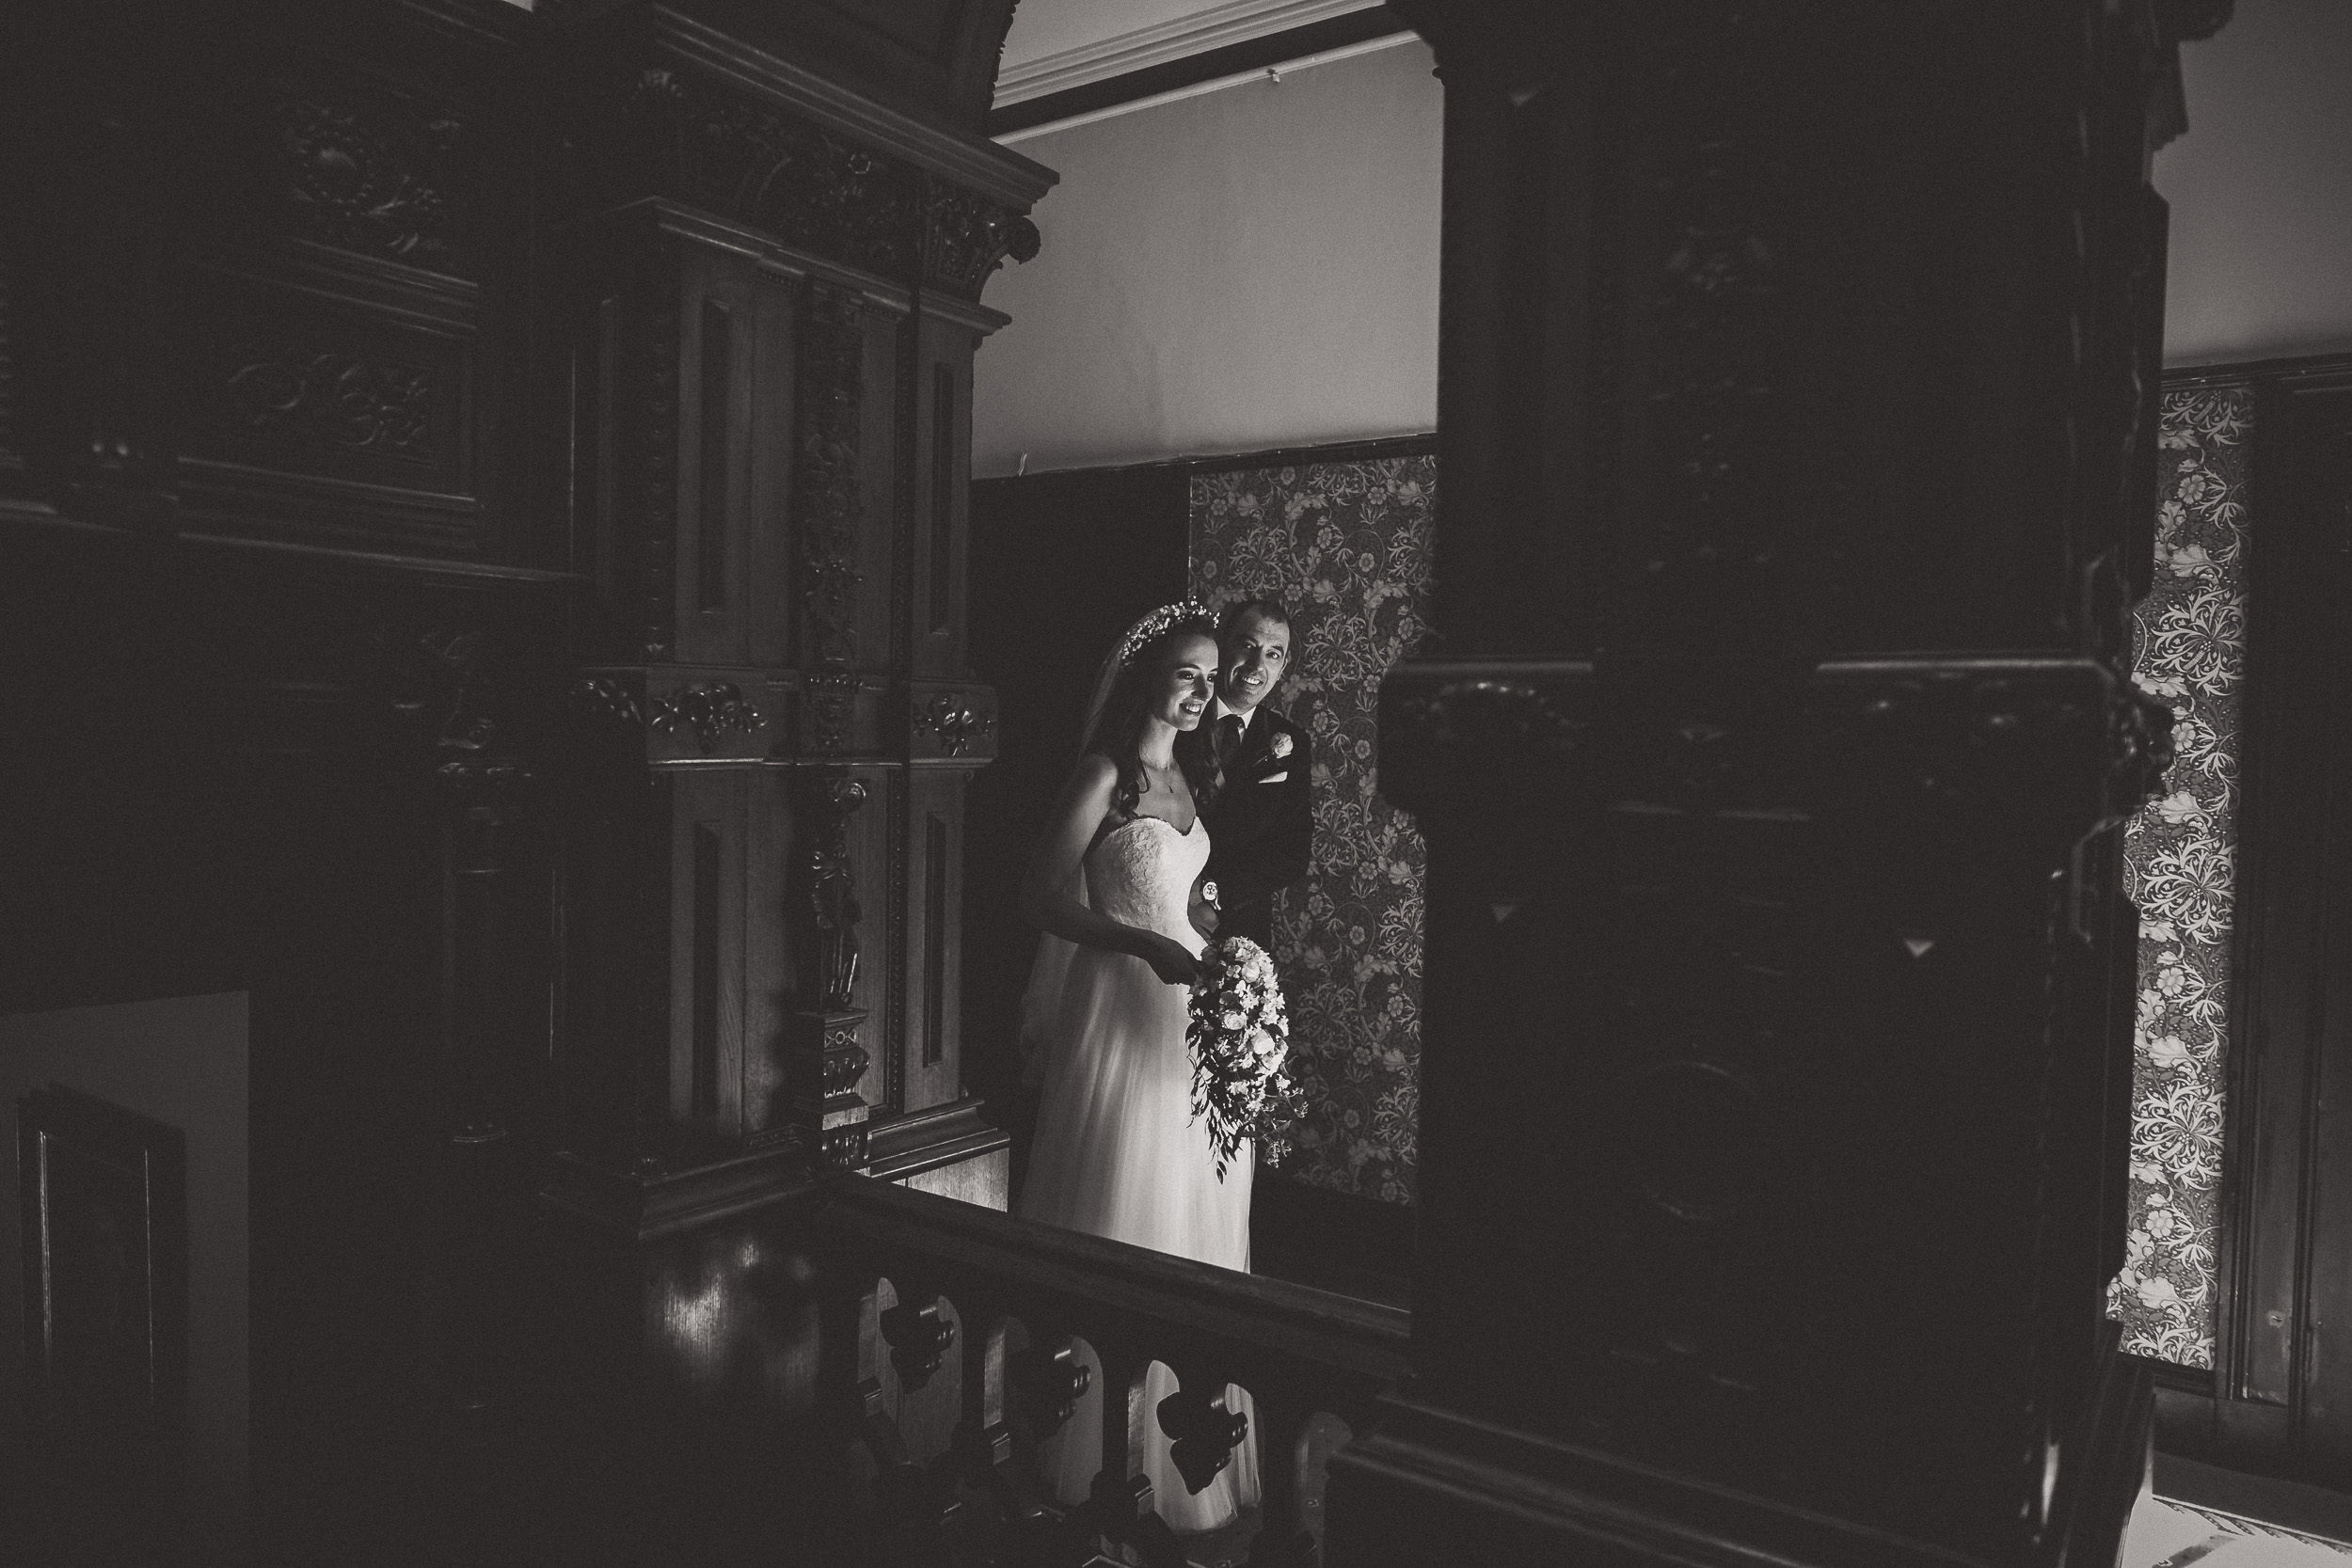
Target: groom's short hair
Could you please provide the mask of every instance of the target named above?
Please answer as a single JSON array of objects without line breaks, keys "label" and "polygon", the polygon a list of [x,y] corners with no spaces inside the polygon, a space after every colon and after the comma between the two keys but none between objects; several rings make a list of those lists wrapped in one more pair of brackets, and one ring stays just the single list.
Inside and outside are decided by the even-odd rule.
[{"label": "groom's short hair", "polygon": [[1222,649],[1243,617],[1254,610],[1266,619],[1279,623],[1295,635],[1295,627],[1290,613],[1280,600],[1270,596],[1254,596],[1235,603],[1225,610],[1218,624],[1216,641]]}]

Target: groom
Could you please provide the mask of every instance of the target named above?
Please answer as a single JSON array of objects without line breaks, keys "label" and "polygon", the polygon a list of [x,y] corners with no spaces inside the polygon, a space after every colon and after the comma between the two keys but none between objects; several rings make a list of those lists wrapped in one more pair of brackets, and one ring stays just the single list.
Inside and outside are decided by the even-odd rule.
[{"label": "groom", "polygon": [[1304,878],[1310,866],[1313,828],[1309,784],[1312,751],[1307,734],[1263,704],[1290,669],[1292,633],[1287,611],[1275,599],[1252,598],[1229,608],[1219,627],[1220,668],[1216,697],[1197,732],[1218,758],[1223,782],[1205,816],[1212,851],[1196,894],[1195,925],[1205,934],[1246,936],[1272,952],[1272,899],[1277,891]]}]

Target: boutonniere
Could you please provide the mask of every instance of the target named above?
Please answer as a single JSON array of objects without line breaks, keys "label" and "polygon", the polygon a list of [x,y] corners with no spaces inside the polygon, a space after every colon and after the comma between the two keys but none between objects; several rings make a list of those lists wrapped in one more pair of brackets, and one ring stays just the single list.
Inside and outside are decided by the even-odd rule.
[{"label": "boutonniere", "polygon": [[1293,752],[1293,738],[1288,733],[1277,732],[1270,737],[1269,750],[1272,757],[1279,759],[1288,756]]}]

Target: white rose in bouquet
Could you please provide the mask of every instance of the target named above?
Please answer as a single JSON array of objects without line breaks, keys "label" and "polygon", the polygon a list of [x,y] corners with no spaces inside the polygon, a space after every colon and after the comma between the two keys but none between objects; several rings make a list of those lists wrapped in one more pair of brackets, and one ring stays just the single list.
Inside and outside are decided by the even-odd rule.
[{"label": "white rose in bouquet", "polygon": [[1187,1039],[1194,1059],[1193,1100],[1195,1117],[1206,1117],[1218,1180],[1244,1141],[1257,1140],[1275,1157],[1289,1147],[1279,1133],[1296,1118],[1285,1075],[1287,1024],[1282,995],[1270,957],[1255,942],[1237,936],[1211,942],[1202,954],[1202,977],[1192,994]]}]

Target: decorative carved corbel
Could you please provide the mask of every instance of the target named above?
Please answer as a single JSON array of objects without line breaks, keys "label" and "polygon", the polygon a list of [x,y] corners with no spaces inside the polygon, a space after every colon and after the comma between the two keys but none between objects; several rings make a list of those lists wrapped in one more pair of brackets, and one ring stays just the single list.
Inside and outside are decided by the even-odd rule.
[{"label": "decorative carved corbel", "polygon": [[977,300],[987,280],[1008,257],[1019,263],[1036,257],[1041,245],[1039,231],[1031,219],[997,202],[936,178],[931,182],[926,212],[925,280],[966,299]]}]

